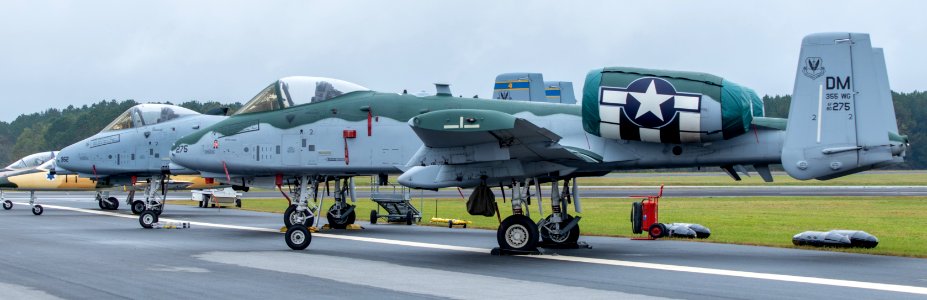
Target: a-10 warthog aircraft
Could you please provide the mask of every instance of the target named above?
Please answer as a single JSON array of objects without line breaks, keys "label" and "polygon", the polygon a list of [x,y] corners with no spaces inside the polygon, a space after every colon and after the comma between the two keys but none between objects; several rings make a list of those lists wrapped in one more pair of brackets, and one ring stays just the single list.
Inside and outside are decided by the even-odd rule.
[{"label": "a-10 warthog aircraft", "polygon": [[[424,97],[375,92],[342,80],[306,77],[288,77],[269,85],[232,117],[177,140],[171,156],[175,163],[201,172],[203,176],[254,184],[269,179],[279,185],[290,184],[294,203],[283,218],[289,227],[285,239],[292,249],[304,249],[312,240],[305,221],[316,216],[308,201],[310,188],[316,196],[319,182],[334,178],[338,183],[358,174],[401,173],[398,182],[413,188],[476,187],[475,207],[490,207],[495,204],[489,187],[509,188],[513,215],[503,220],[497,231],[499,247],[508,250],[534,250],[539,244],[566,245],[577,241],[580,217],[567,214],[567,203],[572,201],[578,214],[582,211],[576,178],[601,175],[616,170],[706,166],[719,166],[738,179],[736,170],[750,164],[766,181],[772,180],[768,165],[781,163],[789,175],[798,179],[831,179],[903,160],[908,138],[898,135],[882,50],[871,47],[868,34],[827,33],[810,35],[803,39],[788,120],[764,117],[762,101],[751,90],[710,74],[625,68],[603,68],[588,72],[582,94],[582,105],[456,98],[447,93]],[[541,212],[540,185],[551,182],[551,213],[535,224],[527,215],[532,195]],[[328,211],[329,222],[353,222],[353,206],[347,203],[345,193],[336,193],[336,202]],[[351,182],[335,189],[344,192]]]},{"label": "a-10 warthog aircraft", "polygon": [[[62,149],[56,159],[55,174],[76,174],[81,177],[89,178],[104,186],[130,186],[141,180],[145,181],[145,191],[144,200],[133,200],[134,192],[127,201],[131,204],[133,213],[140,214],[140,221],[143,226],[149,227],[158,220],[157,216],[161,214],[167,190],[171,189],[173,182],[168,178],[172,174],[196,174],[171,165],[169,152],[172,144],[180,137],[225,119],[224,110],[216,110],[203,114],[178,106],[162,104],[139,104],[129,109],[115,119],[100,132],[83,140]],[[204,184],[213,185],[213,180],[209,179]]]},{"label": "a-10 warthog aircraft", "polygon": [[[134,185],[130,182],[123,185],[113,185],[106,181],[96,180],[74,176],[57,174],[55,170],[55,162],[54,158],[58,151],[48,151],[30,155],[19,160],[0,172],[0,200],[5,210],[13,209],[13,203],[5,198],[4,191],[12,190],[30,192],[29,203],[34,215],[42,215],[44,209],[38,202],[35,192],[50,191],[96,191],[95,199],[102,210],[116,210],[119,206],[118,199],[109,195],[110,191],[122,189],[130,191],[126,203],[132,206],[132,198],[136,190],[147,187],[147,182],[138,182]],[[188,190],[213,188],[219,186],[217,182],[193,175],[182,175],[172,177],[166,184],[168,190]],[[138,207],[133,207],[134,213],[139,213]]]}]

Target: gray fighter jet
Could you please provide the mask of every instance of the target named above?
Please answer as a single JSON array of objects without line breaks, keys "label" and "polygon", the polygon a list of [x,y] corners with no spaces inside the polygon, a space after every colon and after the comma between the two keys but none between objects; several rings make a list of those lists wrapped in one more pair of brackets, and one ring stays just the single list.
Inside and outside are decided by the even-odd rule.
[{"label": "gray fighter jet", "polygon": [[[562,245],[577,242],[580,217],[567,214],[567,203],[572,203],[577,214],[582,211],[576,178],[602,175],[613,170],[720,166],[737,180],[744,165],[752,165],[765,181],[772,181],[769,164],[782,164],[789,175],[798,179],[830,179],[901,161],[908,145],[906,136],[898,135],[882,50],[871,46],[868,34],[826,33],[806,36],[802,43],[789,119],[764,118],[762,102],[752,90],[710,74],[626,68],[606,68],[589,71],[583,88],[582,105],[458,98],[445,91],[428,97],[375,92],[346,81],[313,77],[288,77],[270,84],[232,117],[177,140],[171,156],[175,163],[201,172],[203,176],[251,184],[290,185],[293,204],[283,218],[289,228],[284,239],[292,249],[305,249],[312,240],[306,225],[321,207],[308,202],[311,189],[314,199],[322,182],[336,181],[336,200],[326,213],[331,224],[353,223],[354,207],[346,202],[353,175],[400,173],[399,183],[413,188],[475,187],[474,207],[482,207],[481,215],[493,213],[491,187],[500,187],[512,206],[513,215],[503,220],[496,235],[501,250],[533,251],[540,243]],[[541,184],[550,182],[550,213],[539,224],[532,221],[527,208],[533,198],[542,216]]]},{"label": "gray fighter jet", "polygon": [[144,227],[157,222],[157,216],[161,214],[166,192],[170,187],[169,174],[197,174],[170,164],[170,146],[180,137],[216,123],[226,118],[220,111],[215,111],[217,115],[201,114],[182,107],[163,104],[139,104],[127,110],[97,134],[62,149],[56,158],[56,173],[65,174],[74,174],[110,185],[134,185],[140,178],[146,180],[144,201],[134,200],[131,196],[127,201],[132,207],[133,212],[141,215],[140,221]]}]

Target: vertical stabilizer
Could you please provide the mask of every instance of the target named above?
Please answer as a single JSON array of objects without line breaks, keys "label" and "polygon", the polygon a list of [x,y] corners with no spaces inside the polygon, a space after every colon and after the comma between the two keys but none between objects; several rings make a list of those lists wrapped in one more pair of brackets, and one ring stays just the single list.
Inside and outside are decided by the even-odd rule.
[{"label": "vertical stabilizer", "polygon": [[789,115],[786,137],[782,153],[782,165],[791,177],[804,180],[813,178],[824,180],[867,170],[880,165],[897,160],[892,157],[898,154],[889,140],[890,132],[897,134],[897,126],[881,49],[873,49],[868,34],[850,33],[822,33],[807,36],[803,38]]}]

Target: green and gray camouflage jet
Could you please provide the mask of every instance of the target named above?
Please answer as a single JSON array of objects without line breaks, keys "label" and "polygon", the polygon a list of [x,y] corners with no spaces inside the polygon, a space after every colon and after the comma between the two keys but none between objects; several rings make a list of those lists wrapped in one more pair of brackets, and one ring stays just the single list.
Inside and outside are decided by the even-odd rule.
[{"label": "green and gray camouflage jet", "polygon": [[[400,174],[398,182],[412,188],[475,187],[476,202],[492,202],[489,187],[507,188],[513,212],[498,228],[499,247],[509,250],[534,250],[539,244],[562,245],[577,241],[580,217],[567,214],[567,202],[573,202],[576,214],[582,211],[576,177],[598,176],[617,170],[688,167],[721,167],[736,179],[744,166],[752,166],[767,181],[772,180],[768,165],[780,164],[793,178],[826,180],[902,161],[908,144],[906,136],[898,135],[882,50],[871,46],[868,34],[846,33],[811,34],[803,39],[788,120],[764,117],[762,100],[751,90],[711,74],[629,68],[605,68],[589,71],[582,90],[581,105],[452,97],[447,91],[425,97],[376,92],[342,80],[311,77],[287,77],[270,84],[233,116],[179,139],[173,146],[172,162],[210,177],[246,185],[291,185],[293,204],[285,213],[286,241],[292,249],[304,249],[312,240],[306,225],[322,209],[308,199],[319,194],[319,182],[335,181],[335,204],[326,212],[330,223],[342,226],[353,221],[354,206],[347,203],[353,176],[369,174]],[[551,183],[550,213],[539,223],[532,222],[525,207],[533,195],[539,208],[541,183]]]}]

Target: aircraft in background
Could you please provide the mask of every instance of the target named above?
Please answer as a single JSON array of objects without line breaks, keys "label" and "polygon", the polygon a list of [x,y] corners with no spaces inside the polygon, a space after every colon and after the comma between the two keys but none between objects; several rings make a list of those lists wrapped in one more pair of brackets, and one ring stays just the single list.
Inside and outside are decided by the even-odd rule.
[{"label": "aircraft in background", "polygon": [[493,92],[493,99],[556,103],[569,104],[575,104],[576,100],[573,88],[572,82],[560,81],[544,81],[542,73],[504,73],[496,76]]},{"label": "aircraft in background", "polygon": [[[150,226],[157,221],[157,216],[161,214],[166,194],[172,184],[169,175],[193,175],[197,174],[170,164],[170,147],[177,138],[214,124],[226,118],[226,109],[213,110],[203,114],[178,106],[162,104],[140,104],[130,108],[115,119],[99,133],[62,149],[56,159],[55,174],[76,174],[80,177],[89,178],[101,185],[117,186],[128,185],[138,182],[145,182],[144,200],[128,200],[132,203],[133,211],[141,215],[140,221],[145,225]],[[213,179],[206,179],[203,183],[214,184]]]},{"label": "aircraft in background", "polygon": [[[14,163],[14,169],[0,173],[0,199],[5,210],[11,210],[14,204],[3,196],[3,190],[30,191],[30,204],[33,214],[42,215],[44,208],[38,202],[35,192],[40,191],[96,191],[95,199],[102,210],[116,210],[120,206],[117,198],[109,196],[110,191],[122,189],[130,191],[126,203],[132,205],[135,190],[144,189],[147,183],[143,182],[118,186],[107,184],[103,181],[96,181],[78,176],[60,175],[55,172],[55,162],[54,158],[58,152],[51,151],[33,154]],[[172,177],[167,183],[167,190],[191,190],[212,189],[221,186],[217,182],[193,175],[182,175]],[[132,207],[133,212],[137,214],[141,212],[139,200]],[[47,157],[47,161],[34,167],[28,167],[41,160],[40,157]],[[24,161],[34,162],[32,164],[20,164]]]}]

